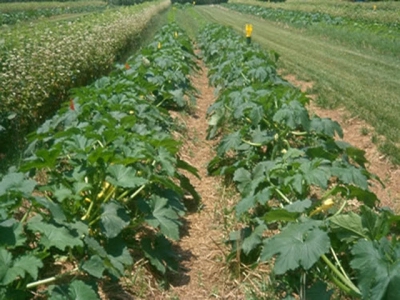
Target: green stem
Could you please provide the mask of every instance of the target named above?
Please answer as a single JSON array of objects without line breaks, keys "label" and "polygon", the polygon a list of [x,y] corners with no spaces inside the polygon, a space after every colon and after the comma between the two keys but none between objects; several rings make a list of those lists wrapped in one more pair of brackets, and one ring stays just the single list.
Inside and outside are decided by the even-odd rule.
[{"label": "green stem", "polygon": [[94,224],[99,220],[100,220],[101,217],[99,216],[93,220],[89,223],[89,227],[90,227]]},{"label": "green stem", "polygon": [[100,140],[97,140],[98,144],[103,148],[104,148],[104,146]]},{"label": "green stem", "polygon": [[283,199],[284,200],[289,204],[293,204],[292,203],[280,190],[276,188],[275,190]]},{"label": "green stem", "polygon": [[64,276],[77,271],[80,269],[78,268],[76,268],[68,272],[62,274],[56,275],[58,276],[51,277],[41,280],[27,284],[26,288],[29,289],[33,288],[40,285],[51,283]]},{"label": "green stem", "polygon": [[350,290],[350,292],[343,289],[342,290],[349,294],[353,295],[354,296],[361,296],[361,293],[359,289],[354,285],[352,281],[348,279],[338,270],[326,256],[326,255],[323,254],[321,257],[324,261],[337,277],[339,280],[340,278],[341,283],[348,287]]},{"label": "green stem", "polygon": [[263,145],[260,143],[255,143],[242,139],[242,143],[243,142],[249,145],[257,147],[259,147]]},{"label": "green stem", "polygon": [[27,218],[31,210],[31,207],[29,207],[28,211],[25,213],[23,217],[20,221],[21,224],[23,224]]},{"label": "green stem", "polygon": [[335,216],[341,213],[346,205],[347,203],[347,201],[344,201],[344,202],[340,208],[333,216]]},{"label": "green stem", "polygon": [[92,200],[91,199],[90,205],[87,212],[86,213],[81,219],[82,220],[87,220],[85,219],[89,218],[91,211],[92,210],[94,205],[94,201]]},{"label": "green stem", "polygon": [[110,190],[109,192],[104,199],[103,203],[104,202],[105,203],[109,201],[112,196],[115,192],[117,188],[116,186],[113,186]]},{"label": "green stem", "polygon": [[341,282],[338,278],[331,274],[329,274],[330,279],[331,279],[336,286],[341,290],[347,294],[350,295],[357,297],[361,296],[353,293],[355,292],[350,288]]},{"label": "green stem", "polygon": [[330,248],[331,252],[336,262],[339,267],[339,268],[342,273],[346,278],[347,280],[351,280],[350,279],[347,275],[342,266],[333,248],[331,246]]},{"label": "green stem", "polygon": [[304,136],[308,135],[308,132],[303,132],[295,131],[291,131],[291,134],[297,136]]},{"label": "green stem", "polygon": [[321,200],[323,200],[330,196],[333,192],[335,189],[335,187],[329,190],[325,193],[323,195],[321,198]]},{"label": "green stem", "polygon": [[125,197],[129,192],[129,190],[125,190],[117,199],[117,201],[119,201]]},{"label": "green stem", "polygon": [[242,71],[241,73],[242,77],[248,82],[250,82],[250,81],[243,73]]},{"label": "green stem", "polygon": [[139,189],[134,192],[136,193],[133,193],[130,197],[130,199],[132,199],[138,195],[145,187],[147,185],[142,185]]}]

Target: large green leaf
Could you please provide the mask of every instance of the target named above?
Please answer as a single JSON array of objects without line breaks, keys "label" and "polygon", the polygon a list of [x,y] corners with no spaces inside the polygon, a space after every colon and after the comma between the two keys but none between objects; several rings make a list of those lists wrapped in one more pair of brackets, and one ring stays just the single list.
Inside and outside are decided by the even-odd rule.
[{"label": "large green leaf", "polygon": [[99,299],[97,292],[95,292],[92,286],[86,284],[82,281],[78,280],[74,280],[70,285],[69,289],[71,297],[71,298],[76,300]]},{"label": "large green leaf", "polygon": [[333,232],[337,234],[340,240],[345,241],[349,243],[362,238],[367,238],[365,231],[366,231],[362,224],[362,220],[359,215],[352,212],[347,213],[349,214],[340,214],[329,218],[330,226]]},{"label": "large green leaf", "polygon": [[78,246],[83,246],[83,243],[76,233],[72,232],[67,228],[62,226],[58,227],[49,223],[46,223],[39,214],[28,221],[28,229],[34,232],[40,232],[40,242],[44,247],[49,248],[53,246],[60,250],[64,251],[66,247],[72,248]]},{"label": "large green leaf", "polygon": [[5,285],[9,284],[15,280],[21,278],[25,278],[26,274],[28,274],[35,280],[37,279],[38,273],[39,268],[43,267],[43,263],[39,259],[34,256],[30,254],[18,257],[14,261],[12,255],[12,254],[5,249],[0,247],[0,280],[1,284]]},{"label": "large green leaf", "polygon": [[283,274],[289,270],[293,270],[299,267],[302,267],[307,270],[311,268],[319,259],[323,254],[329,252],[330,242],[328,234],[319,228],[320,223],[316,221],[306,220],[305,222],[299,223],[292,223],[287,226],[277,235],[264,241],[264,248],[259,259],[265,261],[271,258],[275,255],[279,255],[276,259],[274,270],[275,274]]},{"label": "large green leaf", "polygon": [[124,274],[125,269],[133,264],[133,260],[127,247],[125,243],[120,236],[115,237],[117,238],[110,239],[105,247],[107,254],[105,261],[109,261],[105,265],[109,273],[116,278],[118,278]]},{"label": "large green leaf", "polygon": [[310,121],[308,113],[304,106],[297,101],[291,101],[289,104],[285,104],[277,111],[273,117],[273,121],[281,124],[285,125],[290,128],[293,129],[299,128],[307,130],[309,126]]},{"label": "large green leaf", "polygon": [[99,295],[98,295],[93,286],[87,284],[80,280],[73,280],[71,284],[68,285],[50,286],[48,291],[49,295],[49,300],[72,300],[70,299],[79,300],[96,300],[100,299]]},{"label": "large green leaf", "polygon": [[24,234],[23,229],[23,225],[19,222],[12,218],[4,221],[0,223],[0,246],[14,247],[24,245],[22,244],[26,241],[26,237]]},{"label": "large green leaf", "polygon": [[310,131],[314,131],[321,134],[327,135],[333,137],[335,136],[335,132],[340,138],[343,138],[343,131],[339,123],[328,118],[324,118],[316,117],[316,116],[312,118],[310,125]]},{"label": "large green leaf", "polygon": [[154,240],[147,238],[143,238],[140,243],[145,255],[149,261],[157,270],[163,274],[168,270],[177,271],[178,266],[177,261],[177,257],[174,251],[173,251],[171,242],[166,239],[163,235],[158,235]]},{"label": "large green leaf", "polygon": [[340,181],[346,184],[352,184],[363,189],[363,190],[367,190],[368,188],[368,180],[366,176],[364,175],[365,169],[358,168],[349,164],[343,165],[335,164],[331,169],[332,175],[337,177]]},{"label": "large green leaf", "polygon": [[108,167],[107,171],[110,175],[106,178],[107,181],[116,186],[118,186],[126,188],[135,188],[147,183],[147,180],[143,178],[139,177],[136,176],[137,172],[131,167],[127,167],[123,165],[115,164],[117,165],[112,165]]},{"label": "large green leaf", "polygon": [[327,290],[327,286],[326,282],[318,281],[306,290],[306,300],[330,300],[334,291],[332,290]]},{"label": "large green leaf", "polygon": [[398,299],[400,292],[400,243],[394,238],[392,242],[391,242],[385,237],[378,241],[373,241],[359,240],[354,246],[351,251],[354,256],[350,264],[353,268],[357,270],[358,275],[357,279],[359,287],[363,295],[363,299],[370,300],[389,300]]},{"label": "large green leaf", "polygon": [[227,135],[223,137],[218,147],[218,148],[217,152],[219,156],[221,156],[225,155],[228,151],[233,149],[234,150],[242,143],[241,139],[241,135],[239,131],[232,133]]},{"label": "large green leaf", "polygon": [[328,167],[324,165],[321,161],[317,159],[318,160],[304,162],[301,164],[300,169],[302,171],[304,178],[307,182],[309,184],[318,186],[324,189],[327,189],[328,181],[331,175]]},{"label": "large green leaf", "polygon": [[37,184],[36,181],[30,179],[26,179],[24,174],[22,173],[17,173],[13,172],[4,176],[0,182],[0,196],[11,190],[21,192],[21,193],[29,196],[32,192]]},{"label": "large green leaf", "polygon": [[130,221],[129,215],[123,205],[115,201],[111,201],[102,205],[102,209],[103,211],[101,215],[101,226],[107,238],[113,238],[117,236],[125,227],[129,225]]},{"label": "large green leaf", "polygon": [[288,211],[289,212],[295,212],[302,213],[312,205],[312,204],[311,200],[307,199],[303,200],[300,200],[296,201],[291,204],[284,206],[284,209]]},{"label": "large green leaf", "polygon": [[284,209],[274,209],[268,212],[267,212],[263,218],[267,223],[279,221],[279,222],[296,221],[300,214],[297,212],[291,212]]},{"label": "large green leaf", "polygon": [[237,186],[242,195],[246,197],[252,195],[255,191],[259,184],[264,180],[265,180],[263,172],[262,165],[260,165],[260,164],[256,166],[254,170],[254,174],[250,173],[250,172],[243,168],[240,168],[235,171],[234,176],[234,181],[237,182]]},{"label": "large green leaf", "polygon": [[174,240],[179,240],[179,227],[181,224],[179,220],[179,216],[175,210],[170,206],[167,199],[156,195],[152,195],[149,201],[141,201],[139,204],[142,209],[147,215],[145,218],[146,222],[151,226],[155,228],[160,227],[161,233]]},{"label": "large green leaf", "polygon": [[390,223],[389,221],[393,214],[392,212],[383,210],[379,213],[376,212],[372,209],[366,206],[361,206],[361,222],[370,240],[378,240],[390,233]]},{"label": "large green leaf", "polygon": [[261,223],[254,228],[249,235],[245,237],[242,244],[242,248],[243,252],[247,255],[261,244],[263,234],[267,228],[266,224]]},{"label": "large green leaf", "polygon": [[163,169],[169,176],[173,176],[175,172],[176,168],[175,169],[176,161],[175,157],[171,155],[171,153],[167,151],[167,149],[160,147],[158,150],[158,158],[161,164]]},{"label": "large green leaf", "polygon": [[91,256],[89,260],[85,261],[83,265],[82,264],[82,269],[89,273],[89,274],[98,278],[101,278],[105,269],[103,260],[97,255],[93,255],[95,256]]}]

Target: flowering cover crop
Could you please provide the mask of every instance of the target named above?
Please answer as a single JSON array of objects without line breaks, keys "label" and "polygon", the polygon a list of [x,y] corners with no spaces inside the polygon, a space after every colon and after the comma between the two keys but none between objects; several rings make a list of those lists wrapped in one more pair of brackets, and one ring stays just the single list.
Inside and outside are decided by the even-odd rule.
[{"label": "flowering cover crop", "polygon": [[[284,293],[289,300],[294,292],[303,299],[330,299],[333,291],[327,291],[327,281],[334,284],[344,293],[362,299],[393,299],[399,296],[400,276],[400,243],[397,235],[400,217],[387,208],[380,208],[377,196],[368,188],[372,184],[379,184],[380,180],[365,168],[367,162],[363,151],[335,138],[343,135],[340,125],[332,120],[309,115],[305,107],[308,101],[306,96],[276,74],[274,55],[269,55],[256,45],[247,45],[244,38],[223,27],[210,25],[200,36],[202,52],[210,70],[209,75],[210,82],[218,88],[219,97],[209,109],[209,138],[221,136],[216,156],[208,165],[209,173],[224,176],[228,182],[233,182],[242,198],[235,207],[237,218],[244,224],[242,229],[231,233],[229,241],[232,246],[231,259],[240,257],[240,262],[255,265],[275,259],[273,271],[284,288],[277,294]],[[357,208],[351,208],[351,200],[357,200]]]},{"label": "flowering cover crop", "polygon": [[110,70],[118,55],[124,53],[153,16],[168,7],[168,2],[145,3],[134,7],[120,8],[116,10],[107,10],[102,13],[92,14],[72,21],[35,23],[30,25],[18,26],[2,31],[3,38],[0,42],[0,125],[5,137],[9,136],[11,132],[19,131],[31,125],[41,124],[45,118],[52,115],[66,97],[71,87],[80,86],[89,82]]},{"label": "flowering cover crop", "polygon": [[14,4],[0,4],[0,25],[9,25],[14,24],[20,22],[29,21],[41,18],[49,17],[64,14],[86,13],[90,12],[99,11],[106,9],[107,7],[106,3],[102,2],[84,2],[62,3],[61,6],[59,2],[51,5],[49,2],[44,3],[48,5],[41,5],[37,3],[28,5],[18,3],[18,6]]},{"label": "flowering cover crop", "polygon": [[[52,299],[99,299],[97,287],[100,280],[117,279],[131,270],[134,263],[132,253],[147,258],[154,269],[163,274],[168,270],[177,270],[177,263],[171,242],[180,238],[179,229],[185,210],[183,199],[186,193],[194,201],[200,201],[199,196],[182,170],[197,175],[197,170],[179,158],[180,143],[171,136],[176,125],[165,108],[185,109],[194,96],[194,89],[187,79],[190,71],[196,68],[195,58],[190,41],[175,25],[170,25],[163,28],[152,43],[137,56],[130,59],[109,77],[103,77],[90,86],[76,89],[73,98],[52,118],[47,121],[28,137],[30,142],[25,154],[25,160],[19,168],[12,168],[0,182],[0,299],[29,299],[29,290],[46,284],[51,286],[38,292]],[[55,265],[62,263],[74,266],[70,272],[48,275]],[[56,280],[68,274],[79,275],[66,282]],[[46,180],[40,182],[36,180],[37,175]]]}]

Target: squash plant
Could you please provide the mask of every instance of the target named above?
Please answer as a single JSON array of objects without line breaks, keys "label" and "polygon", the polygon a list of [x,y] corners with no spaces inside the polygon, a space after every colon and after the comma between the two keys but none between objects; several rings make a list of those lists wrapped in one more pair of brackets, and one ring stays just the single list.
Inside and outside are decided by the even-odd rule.
[{"label": "squash plant", "polygon": [[[162,274],[177,270],[177,260],[172,248],[172,242],[180,239],[179,229],[185,210],[184,199],[188,194],[193,201],[200,201],[199,196],[182,170],[198,176],[196,169],[181,159],[179,155],[180,143],[171,135],[177,126],[164,107],[185,109],[194,97],[195,90],[187,79],[190,72],[196,68],[191,42],[176,25],[167,25],[155,38],[156,45],[162,42],[162,47],[155,47],[152,43],[136,57],[130,58],[125,65],[121,65],[108,77],[104,77],[89,86],[74,90],[72,99],[53,117],[45,122],[38,130],[28,136],[29,144],[25,152],[25,158],[20,166],[12,168],[0,181],[0,299],[28,299],[37,286],[50,285],[47,289],[41,287],[36,293],[44,294],[51,299],[100,299],[96,283],[99,279],[117,279],[133,269],[133,254],[146,257],[154,270]],[[170,72],[176,72],[176,77],[169,77]],[[66,270],[57,270],[60,265]]]},{"label": "squash plant", "polygon": [[[291,293],[296,293],[303,299],[330,299],[333,291],[327,290],[327,284],[335,284],[344,294],[363,299],[393,299],[399,292],[400,245],[396,231],[400,218],[389,209],[379,207],[379,199],[369,188],[371,184],[381,184],[380,180],[366,169],[365,152],[335,138],[344,136],[339,123],[328,119],[310,115],[304,106],[309,102],[305,95],[277,76],[274,62],[277,54],[269,55],[255,44],[250,46],[234,32],[221,26],[211,25],[200,34],[201,46],[205,61],[210,65],[209,82],[217,87],[219,97],[209,109],[209,138],[221,136],[216,155],[208,165],[209,173],[222,176],[235,185],[242,198],[235,207],[236,216],[243,224],[243,228],[230,234],[229,243],[233,246],[229,259],[240,257],[241,262],[253,265],[274,260],[274,273],[284,285],[284,297],[292,299]],[[353,199],[357,200],[356,209],[350,204]]]}]

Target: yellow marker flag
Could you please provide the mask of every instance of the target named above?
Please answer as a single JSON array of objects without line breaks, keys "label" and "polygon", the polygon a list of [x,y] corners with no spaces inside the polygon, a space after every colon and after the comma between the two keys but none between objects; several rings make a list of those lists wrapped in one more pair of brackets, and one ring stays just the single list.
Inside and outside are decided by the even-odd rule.
[{"label": "yellow marker flag", "polygon": [[246,37],[251,37],[252,31],[253,31],[253,27],[252,24],[246,24],[245,31],[246,29]]}]

